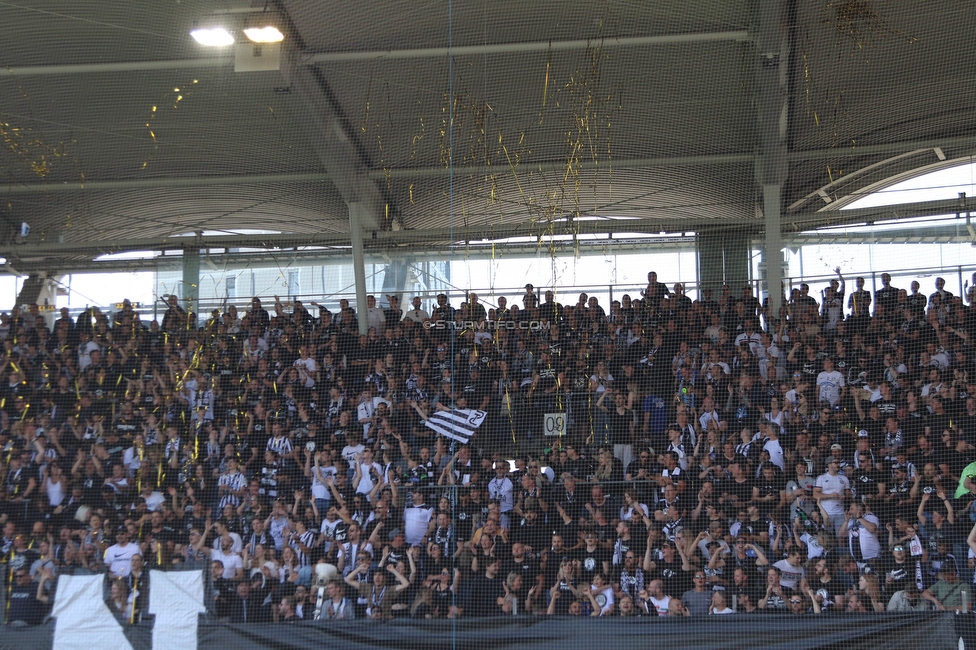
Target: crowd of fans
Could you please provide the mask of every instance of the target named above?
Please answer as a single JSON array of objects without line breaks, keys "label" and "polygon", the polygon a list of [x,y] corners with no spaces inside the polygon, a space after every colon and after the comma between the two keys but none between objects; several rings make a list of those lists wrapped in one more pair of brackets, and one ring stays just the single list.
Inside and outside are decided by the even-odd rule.
[{"label": "crowd of fans", "polygon": [[[407,617],[430,618],[502,615],[676,616],[968,609],[976,531],[976,388],[974,296],[954,297],[938,278],[932,295],[893,287],[886,273],[873,295],[858,277],[849,296],[840,271],[817,298],[804,283],[774,315],[746,288],[692,298],[649,273],[647,288],[604,307],[584,293],[570,306],[528,285],[523,296],[486,308],[473,293],[456,308],[441,294],[427,310],[418,296],[405,311],[391,295],[382,309],[371,295],[363,307],[369,334],[359,335],[357,312],[344,301],[334,314],[321,305],[275,302],[270,314],[255,297],[247,310],[214,311],[201,325],[172,298],[161,321],[142,322],[128,301],[111,315],[92,308],[74,318],[64,309],[51,328],[36,307],[1,315],[0,451],[4,488],[0,518],[7,622],[40,623],[53,600],[59,575],[105,573],[107,607],[130,623],[146,616],[151,570],[205,570],[209,612],[231,622]],[[437,433],[425,423],[440,411],[488,413],[466,445]],[[566,414],[564,435],[545,436],[550,414]]]}]

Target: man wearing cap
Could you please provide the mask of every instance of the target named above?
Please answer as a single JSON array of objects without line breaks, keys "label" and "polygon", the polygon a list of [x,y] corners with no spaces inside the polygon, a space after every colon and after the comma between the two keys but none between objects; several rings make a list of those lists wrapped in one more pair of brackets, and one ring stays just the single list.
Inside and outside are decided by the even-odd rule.
[{"label": "man wearing cap", "polygon": [[[830,523],[837,536],[845,522],[844,516],[845,512],[845,500],[850,494],[850,483],[846,475],[840,472],[840,458],[833,455],[826,458],[827,471],[818,477],[814,489],[814,499],[819,502],[823,509],[830,518]],[[831,453],[840,453],[831,446]]]},{"label": "man wearing cap", "polygon": [[970,586],[965,582],[959,579],[954,560],[943,564],[939,576],[940,580],[932,586],[922,592],[922,598],[932,603],[936,610],[943,611],[953,611],[958,614],[970,611],[971,593]]},{"label": "man wearing cap", "polygon": [[507,461],[500,461],[495,463],[496,476],[488,483],[488,492],[490,500],[496,500],[500,503],[501,525],[505,528],[509,528],[509,516],[514,507],[514,485],[508,477],[509,467]]},{"label": "man wearing cap", "polygon": [[139,545],[129,542],[129,536],[128,531],[125,527],[120,527],[116,534],[117,543],[107,548],[104,555],[104,562],[109,567],[110,575],[116,578],[123,578],[128,576],[131,571],[131,560],[133,556],[140,553]]}]

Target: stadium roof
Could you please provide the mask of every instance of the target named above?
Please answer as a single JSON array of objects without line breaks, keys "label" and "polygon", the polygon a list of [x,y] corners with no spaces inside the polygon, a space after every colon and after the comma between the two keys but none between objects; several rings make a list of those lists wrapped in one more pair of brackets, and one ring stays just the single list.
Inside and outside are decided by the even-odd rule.
[{"label": "stadium roof", "polygon": [[[440,246],[469,237],[556,234],[598,229],[657,232],[739,227],[756,236],[763,229],[762,189],[755,179],[770,128],[779,128],[787,147],[783,231],[867,218],[837,210],[850,196],[895,174],[968,160],[976,148],[975,50],[969,43],[975,16],[968,5],[872,0],[689,0],[679,3],[615,0],[460,1],[434,0],[286,0],[258,3],[200,0],[65,2],[15,0],[3,1],[0,25],[0,254],[23,269],[77,270],[99,255],[120,251],[207,247],[337,245],[349,238],[349,203],[358,204],[368,248]],[[762,24],[772,18],[787,45],[775,61],[782,79],[782,106],[771,127],[760,73],[774,59],[763,51]],[[243,45],[242,26],[266,10],[274,13],[286,36],[282,45]],[[191,27],[217,21],[230,24],[240,45],[207,49],[190,38]],[[925,204],[910,210],[876,209],[881,216],[935,214],[947,207]],[[242,72],[236,67],[272,64],[280,53],[277,70]],[[31,225],[29,238],[17,235],[22,221]],[[607,220],[577,221],[593,214]]]}]

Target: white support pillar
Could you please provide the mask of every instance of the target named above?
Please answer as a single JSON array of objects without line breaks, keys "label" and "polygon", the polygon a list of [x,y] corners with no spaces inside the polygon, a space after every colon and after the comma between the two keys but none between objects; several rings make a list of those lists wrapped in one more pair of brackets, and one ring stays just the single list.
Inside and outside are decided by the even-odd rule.
[{"label": "white support pillar", "polygon": [[769,311],[766,317],[767,327],[771,328],[773,319],[777,318],[781,304],[782,290],[782,255],[781,210],[782,205],[781,192],[782,186],[777,184],[763,185],[763,209],[765,225],[765,239],[764,246],[766,266],[766,283]]},{"label": "white support pillar", "polygon": [[358,330],[361,335],[368,333],[368,323],[366,307],[366,286],[364,251],[362,228],[362,222],[364,206],[357,202],[348,203],[349,215],[350,237],[351,241],[356,294],[356,309]]},{"label": "white support pillar", "polygon": [[199,248],[184,248],[182,259],[182,292],[183,306],[188,315],[193,314],[190,324],[190,328],[195,328],[199,314],[200,253]]},{"label": "white support pillar", "polygon": [[773,320],[777,318],[782,299],[782,190],[789,173],[788,161],[789,151],[788,147],[790,55],[792,47],[793,15],[791,8],[797,0],[760,0],[757,48],[757,82],[761,155],[757,160],[757,181],[763,192],[763,212],[765,224],[764,252],[766,273],[765,284],[768,307],[765,326],[771,329]]}]

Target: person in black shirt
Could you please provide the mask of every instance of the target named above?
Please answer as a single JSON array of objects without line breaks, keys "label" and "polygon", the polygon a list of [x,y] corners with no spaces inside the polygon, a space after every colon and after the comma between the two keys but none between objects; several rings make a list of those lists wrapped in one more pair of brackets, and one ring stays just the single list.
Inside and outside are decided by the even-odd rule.
[{"label": "person in black shirt", "polygon": [[872,454],[868,452],[859,452],[856,457],[856,466],[851,477],[851,491],[854,498],[863,500],[875,506],[883,501],[886,496],[886,484],[884,475],[880,470],[875,469]]},{"label": "person in black shirt", "polygon": [[583,547],[577,550],[575,558],[580,564],[581,580],[589,584],[594,575],[598,573],[609,574],[611,563],[611,555],[609,551],[599,544],[597,533],[588,530],[584,536]]},{"label": "person in black shirt", "polygon": [[770,462],[763,464],[760,477],[756,481],[752,489],[752,501],[758,505],[763,513],[768,514],[786,504],[785,480],[777,467]]},{"label": "person in black shirt", "polygon": [[498,558],[491,558],[488,563],[483,573],[472,578],[472,585],[467,606],[464,611],[467,616],[489,616],[501,613],[500,602],[504,595],[504,579],[500,576],[502,561]]},{"label": "person in black shirt", "polygon": [[[645,581],[662,580],[664,593],[676,599],[691,587],[693,572],[684,568],[693,569],[680,556],[672,542],[666,540],[660,545],[660,550],[656,558],[654,551],[649,549],[645,555],[644,569],[650,573],[645,575]],[[650,562],[646,562],[649,556],[653,558]]]},{"label": "person in black shirt", "polygon": [[230,623],[260,623],[270,621],[270,609],[263,606],[264,597],[261,593],[252,594],[252,584],[247,581],[242,581],[236,585],[236,593],[229,596],[227,610]]},{"label": "person in black shirt", "polygon": [[13,580],[8,589],[8,603],[7,618],[8,624],[20,620],[28,625],[39,625],[43,620],[46,610],[44,603],[37,599],[38,587],[31,580],[29,566],[16,569]]}]

